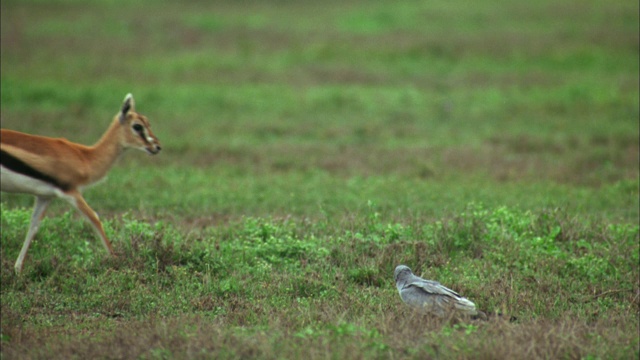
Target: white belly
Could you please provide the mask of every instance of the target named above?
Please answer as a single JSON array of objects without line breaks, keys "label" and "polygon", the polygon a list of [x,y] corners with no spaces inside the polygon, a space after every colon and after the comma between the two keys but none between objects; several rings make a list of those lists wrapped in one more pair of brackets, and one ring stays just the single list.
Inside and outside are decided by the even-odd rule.
[{"label": "white belly", "polygon": [[18,193],[25,193],[40,196],[57,196],[59,197],[63,195],[62,191],[54,186],[46,182],[28,177],[0,165],[0,190],[5,192]]}]

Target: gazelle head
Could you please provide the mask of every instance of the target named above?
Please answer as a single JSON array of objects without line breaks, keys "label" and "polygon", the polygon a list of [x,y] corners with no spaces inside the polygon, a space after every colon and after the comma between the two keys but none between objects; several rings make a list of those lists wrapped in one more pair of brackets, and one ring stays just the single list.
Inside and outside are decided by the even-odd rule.
[{"label": "gazelle head", "polygon": [[145,151],[150,154],[157,154],[161,149],[160,143],[151,130],[150,124],[145,116],[135,112],[135,103],[132,94],[127,94],[124,100],[122,108],[118,116],[120,124],[124,127],[124,146],[130,148],[136,148]]}]

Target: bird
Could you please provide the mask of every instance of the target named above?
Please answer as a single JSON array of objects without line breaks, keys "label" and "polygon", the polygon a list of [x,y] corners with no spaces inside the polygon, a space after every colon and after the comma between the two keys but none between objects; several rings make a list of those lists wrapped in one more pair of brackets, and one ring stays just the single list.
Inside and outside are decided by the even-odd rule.
[{"label": "bird", "polygon": [[395,268],[394,275],[397,289],[403,302],[411,307],[424,313],[429,313],[441,318],[453,315],[460,315],[469,317],[473,319],[487,319],[486,314],[476,309],[476,305],[471,301],[436,281],[426,280],[413,274],[410,268],[405,265],[399,265]]}]

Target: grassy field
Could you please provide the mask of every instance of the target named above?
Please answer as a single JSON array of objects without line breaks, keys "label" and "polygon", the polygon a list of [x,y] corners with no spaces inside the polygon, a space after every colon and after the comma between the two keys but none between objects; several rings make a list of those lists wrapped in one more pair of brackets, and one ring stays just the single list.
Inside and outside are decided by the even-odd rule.
[{"label": "grassy field", "polygon": [[[27,231],[33,198],[27,195],[1,194],[0,351],[1,359],[102,358],[173,359],[193,358],[328,359],[636,359],[640,356],[639,103],[639,6],[637,2],[580,0],[399,2],[395,1],[139,1],[10,0],[1,2],[1,127],[90,144],[99,139],[129,91],[134,94],[138,111],[148,116],[164,150],[156,157],[132,151],[120,160],[106,181],[85,191],[86,200],[101,216],[118,257],[109,259],[88,224],[60,200],[52,205],[29,252],[22,275],[17,277],[12,269]],[[484,311],[508,315],[480,322],[418,316],[402,304],[393,283],[393,268],[404,263],[423,277],[437,280],[471,299]]]}]

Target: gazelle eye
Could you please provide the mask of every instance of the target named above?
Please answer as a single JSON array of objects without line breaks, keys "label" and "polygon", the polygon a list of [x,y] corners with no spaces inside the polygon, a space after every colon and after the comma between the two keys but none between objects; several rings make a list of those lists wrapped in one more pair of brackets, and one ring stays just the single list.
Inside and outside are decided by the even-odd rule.
[{"label": "gazelle eye", "polygon": [[132,126],[133,130],[137,132],[141,132],[143,130],[143,126],[139,124],[138,125],[137,123]]}]

